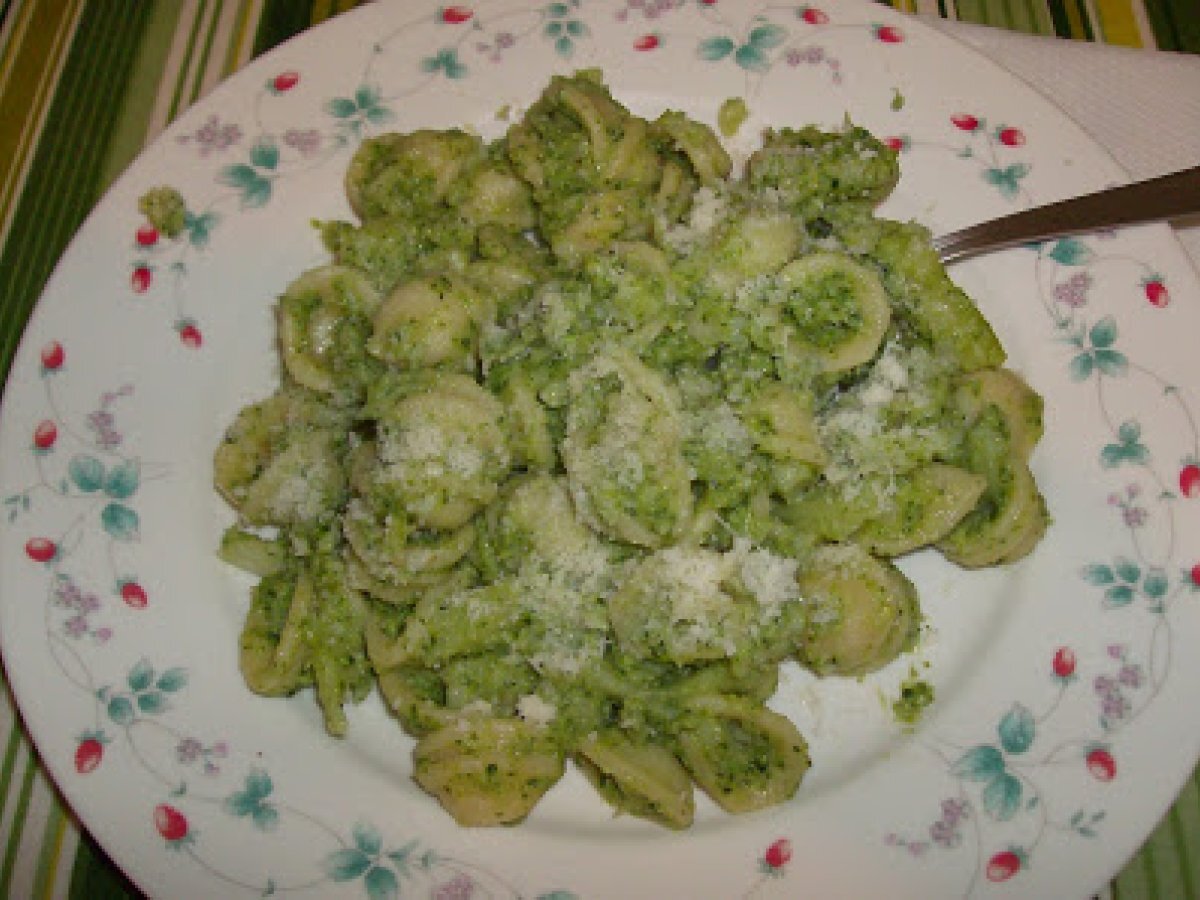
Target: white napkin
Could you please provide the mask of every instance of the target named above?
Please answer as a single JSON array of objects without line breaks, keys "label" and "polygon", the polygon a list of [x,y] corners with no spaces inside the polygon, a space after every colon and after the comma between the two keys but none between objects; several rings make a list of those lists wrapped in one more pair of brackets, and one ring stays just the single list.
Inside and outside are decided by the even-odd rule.
[{"label": "white napkin", "polygon": [[[922,21],[969,45],[1045,95],[1089,133],[1135,179],[1147,178],[1200,164],[1200,56],[1125,48],[1028,35],[923,16]],[[1200,215],[1172,224],[1193,262],[1200,270]]]}]

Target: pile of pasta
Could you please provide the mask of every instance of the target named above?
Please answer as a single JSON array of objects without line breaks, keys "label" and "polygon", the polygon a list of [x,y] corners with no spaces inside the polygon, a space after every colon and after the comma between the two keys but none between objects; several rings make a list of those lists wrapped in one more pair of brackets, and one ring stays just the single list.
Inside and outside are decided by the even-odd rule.
[{"label": "pile of pasta", "polygon": [[503,137],[490,143],[459,129],[378,135],[360,144],[344,182],[357,222],[318,222],[331,264],[300,275],[277,301],[282,382],[274,394],[239,411],[215,453],[215,484],[239,516],[222,540],[221,557],[259,576],[240,637],[241,672],[253,692],[279,697],[312,687],[331,734],[346,732],[346,706],[376,689],[414,742],[414,778],[464,826],[519,822],[573,762],[617,810],[681,829],[694,818],[694,785],[732,814],[792,798],[810,764],[806,741],[791,721],[766,705],[789,659],[820,677],[862,676],[912,649],[922,624],[918,594],[893,558],[929,546],[967,568],[1008,563],[1028,553],[1046,529],[1046,510],[1027,463],[1041,432],[1041,398],[1010,370],[992,328],[941,267],[924,228],[874,215],[899,178],[897,155],[860,127],[771,129],[739,174],[712,129],[676,111],[641,119],[614,99],[597,72],[555,78]]}]

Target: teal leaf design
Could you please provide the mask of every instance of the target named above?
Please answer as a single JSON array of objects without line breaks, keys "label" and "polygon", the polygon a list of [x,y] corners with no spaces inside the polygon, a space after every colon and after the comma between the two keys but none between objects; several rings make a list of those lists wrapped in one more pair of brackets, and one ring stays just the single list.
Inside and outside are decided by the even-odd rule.
[{"label": "teal leaf design", "polygon": [[146,690],[153,683],[155,671],[148,660],[142,659],[136,663],[127,675],[127,683],[130,689],[135,692]]},{"label": "teal leaf design", "polygon": [[68,464],[68,476],[78,489],[86,493],[94,492],[102,486],[104,478],[104,466],[97,458],[86,454],[77,454],[71,458]]},{"label": "teal leaf design", "polygon": [[256,208],[264,206],[270,199],[272,192],[271,182],[264,178],[260,178],[247,190],[243,192],[242,199],[242,206],[249,208]]},{"label": "teal leaf design", "polygon": [[1002,717],[998,727],[998,732],[1002,747],[1008,754],[1017,754],[1024,753],[1032,745],[1036,732],[1036,725],[1033,715],[1027,707],[1020,703],[1015,703],[1011,709]]},{"label": "teal leaf design", "polygon": [[951,767],[951,773],[958,777],[973,781],[989,781],[1004,771],[1005,766],[1002,754],[996,747],[989,745],[979,745],[965,752]]},{"label": "teal leaf design", "polygon": [[127,697],[119,696],[109,700],[106,711],[111,720],[118,725],[125,726],[133,722],[136,716],[132,702]]},{"label": "teal leaf design", "polygon": [[219,173],[217,179],[219,183],[232,187],[239,191],[242,208],[257,208],[266,204],[271,196],[272,190],[271,181],[262,176],[252,167],[242,164],[236,164],[223,168]]},{"label": "teal leaf design", "polygon": [[325,857],[323,868],[326,874],[335,882],[348,882],[360,877],[371,867],[371,859],[359,849],[345,848],[333,852]]},{"label": "teal leaf design", "polygon": [[246,794],[258,799],[265,798],[273,792],[273,783],[268,773],[263,770],[254,769],[246,777],[244,790]]},{"label": "teal leaf design", "polygon": [[239,163],[227,166],[221,169],[218,176],[218,182],[243,191],[259,179],[260,177],[253,167],[248,165]]},{"label": "teal leaf design", "polygon": [[114,539],[122,541],[130,541],[137,537],[139,525],[139,518],[136,512],[126,505],[116,502],[109,502],[101,512],[101,526]]},{"label": "teal leaf design", "polygon": [[365,823],[358,823],[353,830],[353,839],[356,847],[363,853],[373,857],[380,853],[382,846],[382,839],[377,829],[372,825]]},{"label": "teal leaf design", "polygon": [[714,37],[702,41],[698,48],[698,54],[701,59],[712,62],[721,60],[735,50],[735,42],[727,37]]},{"label": "teal leaf design", "polygon": [[167,708],[167,699],[165,695],[157,691],[148,691],[137,694],[136,699],[138,709],[145,714],[152,715],[160,713]]},{"label": "teal leaf design", "polygon": [[1115,574],[1110,566],[1103,564],[1090,564],[1085,566],[1081,573],[1084,580],[1093,585],[1100,586],[1111,584],[1115,579]]},{"label": "teal leaf design", "polygon": [[984,788],[982,795],[983,806],[993,820],[1008,821],[1020,807],[1023,790],[1021,782],[1011,774],[1002,773],[990,780]]},{"label": "teal leaf design", "polygon": [[[356,90],[354,96],[354,101],[358,109],[363,110],[370,108],[378,104],[380,97],[379,89],[375,86],[367,84],[362,84]],[[439,57],[448,51],[443,50],[439,55]]]},{"label": "teal leaf design", "polygon": [[1100,460],[1102,467],[1107,468],[1113,468],[1119,465],[1124,459],[1124,450],[1120,445],[1114,444],[1107,444],[1101,449]]},{"label": "teal leaf design", "polygon": [[251,819],[257,829],[266,832],[272,831],[277,827],[280,817],[278,810],[273,806],[269,804],[260,804],[251,814]]},{"label": "teal leaf design", "polygon": [[556,21],[554,21],[547,24],[544,29],[544,34],[548,37],[555,37],[560,36],[563,32],[563,23]]},{"label": "teal leaf design", "polygon": [[778,46],[786,40],[787,30],[781,26],[773,24],[764,24],[753,29],[748,36],[747,45],[760,50],[770,49]]},{"label": "teal leaf design", "polygon": [[[448,78],[457,79],[464,77],[467,73],[467,67],[459,61],[456,48],[443,48],[434,56],[423,59],[421,63],[421,70],[430,73],[443,72]],[[378,102],[378,94],[372,93],[368,102],[359,99],[359,107],[366,110],[374,108]],[[561,23],[551,23],[556,26],[561,30]],[[546,29],[549,33],[549,25]]]},{"label": "teal leaf design", "polygon": [[413,840],[399,849],[393,850],[386,854],[389,859],[395,864],[399,873],[403,876],[407,876],[411,863],[410,857],[419,845],[418,840]]},{"label": "teal leaf design", "polygon": [[271,170],[275,169],[279,160],[279,151],[277,145],[271,139],[260,139],[250,150],[250,161],[255,167]]},{"label": "teal leaf design", "polygon": [[1112,468],[1123,462],[1129,462],[1137,464],[1144,464],[1148,462],[1150,454],[1148,448],[1140,442],[1140,426],[1136,421],[1130,420],[1121,424],[1118,429],[1118,443],[1111,443],[1104,446],[1101,452],[1101,465],[1106,468]]},{"label": "teal leaf design", "polygon": [[1126,374],[1128,367],[1127,358],[1120,352],[1104,349],[1094,351],[1096,367],[1104,374],[1111,377],[1120,377]]},{"label": "teal leaf design", "polygon": [[103,489],[105,494],[114,499],[126,499],[135,493],[140,483],[140,466],[136,460],[127,460],[118,464],[109,470],[104,480]]},{"label": "teal leaf design", "polygon": [[1079,810],[1070,818],[1069,825],[1074,831],[1085,837],[1092,838],[1098,836],[1095,828],[1105,817],[1105,811],[1100,811],[1087,815],[1083,810]]},{"label": "teal leaf design", "polygon": [[578,38],[590,36],[590,31],[584,22],[577,20],[572,20],[567,22],[566,27],[567,34],[575,38]]},{"label": "teal leaf design", "polygon": [[564,3],[551,3],[546,8],[547,15],[554,17],[565,17],[570,11],[570,7]]},{"label": "teal leaf design", "polygon": [[173,693],[183,688],[187,683],[188,677],[185,669],[176,667],[168,670],[160,675],[155,684],[156,689],[168,693]]},{"label": "teal leaf design", "polygon": [[988,183],[997,188],[1003,196],[1010,199],[1018,194],[1020,189],[1020,179],[1024,178],[1029,172],[1029,166],[1022,163],[1017,163],[1003,168],[989,168],[984,170],[983,177]]},{"label": "teal leaf design", "polygon": [[537,895],[536,900],[579,900],[578,895],[572,892],[565,890],[555,890],[553,891]]},{"label": "teal leaf design", "polygon": [[1114,567],[1115,573],[1120,579],[1128,584],[1136,584],[1141,577],[1141,569],[1134,561],[1124,558],[1119,558],[1115,560]]},{"label": "teal leaf design", "polygon": [[1131,603],[1134,597],[1134,589],[1127,585],[1116,585],[1108,589],[1104,595],[1104,605],[1109,608],[1120,608],[1126,606]]},{"label": "teal leaf design", "polygon": [[1068,237],[1057,241],[1049,253],[1049,257],[1064,266],[1077,266],[1086,264],[1093,258],[1094,254],[1090,249],[1078,239]]},{"label": "teal leaf design", "polygon": [[1116,320],[1111,316],[1107,316],[1094,324],[1089,331],[1089,340],[1092,347],[1102,349],[1111,347],[1118,335]]},{"label": "teal leaf design", "polygon": [[564,35],[555,40],[555,49],[558,54],[564,58],[572,56],[574,45],[572,39],[568,36]]},{"label": "teal leaf design", "polygon": [[396,875],[389,868],[376,865],[367,872],[364,883],[368,896],[372,900],[392,900],[399,896],[399,885]]},{"label": "teal leaf design", "polygon": [[467,74],[467,67],[458,60],[457,51],[452,51],[444,66],[444,70],[447,77],[453,79],[460,79]]},{"label": "teal leaf design", "polygon": [[770,65],[766,55],[759,49],[749,44],[745,44],[737,48],[734,58],[738,66],[750,72],[762,73],[767,71]]},{"label": "teal leaf design", "polygon": [[279,814],[273,805],[265,802],[266,798],[270,796],[273,790],[273,784],[268,774],[261,770],[252,770],[245,780],[243,789],[227,797],[224,803],[225,811],[237,817],[248,817],[258,830],[267,831],[273,830],[278,824]]},{"label": "teal leaf design", "polygon": [[202,249],[208,245],[211,231],[219,221],[219,217],[216,213],[208,212],[198,215],[186,212],[184,226],[187,232],[189,244],[198,249]]},{"label": "teal leaf design", "polygon": [[[365,112],[365,118],[371,123],[377,125],[386,124],[394,119],[394,113],[389,109],[382,106],[374,106]],[[460,75],[457,74],[450,76],[455,78],[460,77]],[[465,68],[462,72],[465,73]]]},{"label": "teal leaf design", "polygon": [[352,117],[358,112],[357,104],[352,100],[347,98],[337,97],[326,102],[325,107],[326,112],[336,118],[345,119]]},{"label": "teal leaf design", "polygon": [[1149,571],[1142,585],[1142,590],[1150,599],[1161,599],[1167,593],[1169,586],[1169,580],[1164,570],[1156,568]]},{"label": "teal leaf design", "polygon": [[1090,377],[1094,368],[1095,362],[1090,352],[1084,352],[1073,357],[1069,365],[1069,375],[1073,381],[1083,381]]}]

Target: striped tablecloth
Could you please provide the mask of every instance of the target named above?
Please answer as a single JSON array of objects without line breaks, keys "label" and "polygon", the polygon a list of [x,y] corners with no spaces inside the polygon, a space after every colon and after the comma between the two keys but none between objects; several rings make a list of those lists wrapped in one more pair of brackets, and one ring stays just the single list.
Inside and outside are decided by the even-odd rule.
[{"label": "striped tablecloth", "polygon": [[[0,374],[6,374],[24,323],[60,253],[107,186],[164,127],[222,79],[279,42],[356,4],[357,0],[0,0]],[[4,688],[0,693],[0,854],[0,897],[126,898],[139,895],[79,827],[44,774]],[[1142,48],[1200,53],[1200,0],[891,0],[900,10],[1029,33]],[[1152,837],[1110,887],[1117,898],[1200,898],[1200,774],[1195,775]],[[629,6],[661,6],[685,0],[625,0]]]}]

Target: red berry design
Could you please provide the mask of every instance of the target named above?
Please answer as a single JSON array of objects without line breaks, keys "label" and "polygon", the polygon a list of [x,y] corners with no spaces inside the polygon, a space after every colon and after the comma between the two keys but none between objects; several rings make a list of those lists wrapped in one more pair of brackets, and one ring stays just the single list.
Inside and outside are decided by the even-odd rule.
[{"label": "red berry design", "polygon": [[765,852],[763,861],[770,869],[777,870],[786,865],[792,858],[792,846],[790,841],[786,839],[779,839],[772,843]]},{"label": "red berry design", "polygon": [[655,34],[647,34],[638,38],[633,45],[634,49],[640,51],[646,51],[655,49],[660,46],[660,38]]},{"label": "red berry design", "polygon": [[1086,757],[1086,764],[1089,772],[1098,780],[1102,782],[1112,781],[1116,774],[1116,763],[1110,752],[1102,748],[1098,748],[1089,752]]},{"label": "red berry design", "polygon": [[1200,465],[1193,463],[1189,463],[1182,468],[1179,475],[1179,484],[1181,491],[1186,497],[1193,498],[1200,497]]},{"label": "red berry design", "polygon": [[47,344],[41,351],[41,360],[43,368],[50,371],[59,369],[63,364],[65,360],[65,353],[60,343],[56,341]]},{"label": "red berry design", "polygon": [[1017,852],[1007,850],[996,853],[989,861],[986,872],[988,879],[993,882],[1002,882],[1007,880],[1017,873],[1021,867],[1021,860]]},{"label": "red berry design", "polygon": [[290,90],[298,84],[300,77],[299,73],[289,70],[275,76],[272,80],[270,84],[271,89],[277,93],[282,93]]},{"label": "red berry design", "polygon": [[42,537],[30,538],[25,545],[25,551],[28,557],[35,562],[46,563],[54,559],[57,553],[57,546],[52,540]]},{"label": "red berry design", "polygon": [[901,43],[904,39],[903,32],[898,28],[894,26],[877,26],[874,30],[875,37],[882,42],[892,44]]},{"label": "red berry design", "polygon": [[33,440],[35,447],[41,450],[47,450],[51,448],[56,441],[58,435],[58,431],[54,422],[48,419],[39,423],[34,432]]},{"label": "red berry design", "polygon": [[147,223],[138,228],[135,237],[137,245],[144,247],[152,247],[159,241],[159,231],[151,224]]},{"label": "red berry design", "polygon": [[1200,562],[1199,564],[1194,565],[1190,571],[1189,576],[1194,587],[1200,588]]},{"label": "red berry design", "polygon": [[800,16],[804,22],[813,25],[822,25],[828,23],[829,19],[826,13],[819,9],[811,6],[801,7]]},{"label": "red berry design", "polygon": [[148,597],[143,587],[135,581],[125,581],[120,586],[120,596],[125,603],[132,608],[137,609],[142,609],[146,607],[148,603]]},{"label": "red berry design", "polygon": [[1066,679],[1073,675],[1076,667],[1077,661],[1074,651],[1068,647],[1060,647],[1056,652],[1053,658],[1052,666],[1054,674],[1060,678]]},{"label": "red berry design", "polygon": [[152,270],[147,266],[143,265],[139,265],[134,268],[131,277],[131,286],[134,292],[139,293],[144,293],[150,288],[153,279]]},{"label": "red berry design", "polygon": [[884,144],[891,149],[897,152],[905,151],[909,144],[908,138],[901,136],[884,137]]},{"label": "red berry design", "polygon": [[998,140],[1003,144],[1007,146],[1014,147],[1020,146],[1025,144],[1026,140],[1024,133],[1019,129],[1012,127],[1002,127],[997,133]]},{"label": "red berry design", "polygon": [[75,751],[74,760],[76,771],[81,774],[87,774],[96,769],[102,760],[104,749],[102,741],[94,737],[87,737],[79,742]]},{"label": "red berry design", "polygon": [[460,24],[465,22],[472,18],[473,12],[470,8],[463,6],[456,5],[443,8],[440,12],[440,17],[442,21],[448,24]]},{"label": "red berry design", "polygon": [[189,827],[186,817],[176,808],[167,804],[160,804],[154,808],[153,816],[155,827],[161,836],[169,842],[174,843],[182,841],[188,837]]},{"label": "red berry design", "polygon": [[1157,278],[1151,278],[1144,282],[1144,292],[1147,299],[1153,306],[1160,308],[1167,306],[1170,300],[1170,296],[1168,290],[1162,281]]},{"label": "red berry design", "polygon": [[979,119],[974,115],[967,113],[960,113],[951,116],[951,120],[954,125],[961,130],[973,132],[980,127]]},{"label": "red berry design", "polygon": [[197,349],[202,345],[203,339],[202,333],[194,323],[190,322],[182,322],[177,327],[177,331],[181,342],[186,346],[192,349]]}]

